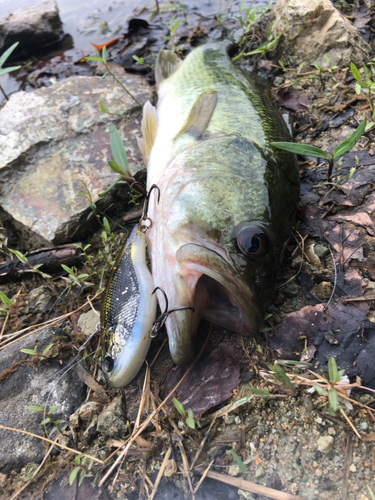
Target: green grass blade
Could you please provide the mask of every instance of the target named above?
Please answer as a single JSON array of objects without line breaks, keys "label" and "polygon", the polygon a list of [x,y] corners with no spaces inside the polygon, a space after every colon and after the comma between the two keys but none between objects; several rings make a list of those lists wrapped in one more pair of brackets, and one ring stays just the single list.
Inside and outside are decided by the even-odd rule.
[{"label": "green grass blade", "polygon": [[0,60],[0,67],[5,63],[8,58],[17,46],[18,46],[19,42],[17,42],[14,44],[1,55]]},{"label": "green grass blade", "polygon": [[333,152],[333,158],[335,158],[344,154],[354,147],[362,135],[365,129],[367,120],[366,117],[361,123],[354,133],[349,138],[345,140],[337,146]]},{"label": "green grass blade", "polygon": [[314,146],[303,144],[288,142],[272,142],[271,145],[279,149],[280,149],[297,154],[314,157],[328,159],[327,153],[320,149]]},{"label": "green grass blade", "polygon": [[242,473],[245,474],[247,473],[247,468],[246,466],[241,459],[232,448],[230,451],[232,455],[236,461]]},{"label": "green grass blade", "polygon": [[121,137],[118,131],[115,126],[111,123],[109,132],[110,134],[110,141],[113,157],[116,163],[126,174],[126,175],[131,176],[131,174],[128,163],[127,158],[126,151],[123,144]]}]

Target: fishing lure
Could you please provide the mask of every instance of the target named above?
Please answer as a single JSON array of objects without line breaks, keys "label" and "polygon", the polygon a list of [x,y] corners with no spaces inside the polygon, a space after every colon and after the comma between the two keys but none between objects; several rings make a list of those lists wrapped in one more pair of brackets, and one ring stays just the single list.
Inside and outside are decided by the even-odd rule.
[{"label": "fishing lure", "polygon": [[152,339],[149,334],[156,316],[157,298],[152,294],[154,287],[153,280],[146,262],[146,236],[140,225],[135,226],[117,259],[109,279],[102,304],[100,323],[103,341],[103,355],[102,368],[108,382],[115,387],[123,387],[132,381],[139,371],[147,354]]}]

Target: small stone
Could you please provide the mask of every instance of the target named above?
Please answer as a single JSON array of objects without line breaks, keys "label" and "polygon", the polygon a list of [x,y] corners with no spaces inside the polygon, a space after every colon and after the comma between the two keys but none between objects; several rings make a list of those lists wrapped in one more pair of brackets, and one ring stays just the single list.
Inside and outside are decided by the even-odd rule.
[{"label": "small stone", "polygon": [[51,299],[53,295],[53,293],[49,287],[45,285],[36,288],[32,290],[29,294],[26,299],[26,306],[25,313],[28,314],[28,313],[37,314],[46,311],[47,305]]},{"label": "small stone", "polygon": [[164,476],[169,477],[170,477],[178,471],[177,465],[175,460],[173,459],[169,460],[168,459],[164,472]]},{"label": "small stone", "polygon": [[297,296],[301,293],[301,289],[299,285],[296,283],[292,282],[285,286],[285,293],[289,298],[293,298]]},{"label": "small stone", "polygon": [[7,476],[5,474],[1,474],[0,472],[0,488],[5,488],[7,481]]},{"label": "small stone", "polygon": [[235,424],[239,425],[243,422],[241,422],[241,418],[238,416],[236,416],[235,419]]},{"label": "small stone", "polygon": [[235,419],[235,417],[231,415],[227,415],[223,417],[223,419],[225,423],[225,424],[229,425],[234,423]]},{"label": "small stone", "polygon": [[360,426],[360,430],[362,431],[366,431],[368,428],[368,423],[366,422],[361,422],[359,428]]},{"label": "small stone", "polygon": [[336,435],[336,431],[333,427],[329,427],[327,431],[329,435],[333,436]]},{"label": "small stone", "polygon": [[323,302],[327,301],[330,297],[332,292],[333,287],[332,283],[324,281],[317,285],[315,286],[313,290],[316,297]]},{"label": "small stone", "polygon": [[303,260],[301,256],[297,256],[291,261],[290,266],[293,269],[299,269]]},{"label": "small stone", "polygon": [[73,428],[78,428],[79,426],[79,417],[77,411],[69,416],[69,420],[70,424]]},{"label": "small stone", "polygon": [[357,470],[356,466],[355,464],[351,464],[349,468],[349,471],[352,472],[356,472]]},{"label": "small stone", "polygon": [[244,490],[238,489],[238,491],[237,492],[240,497],[245,499],[248,500],[254,500],[254,496],[249,492]]},{"label": "small stone", "polygon": [[274,86],[278,86],[283,84],[285,80],[285,78],[281,76],[278,76],[274,78],[273,83]]},{"label": "small stone", "polygon": [[91,309],[91,310],[86,313],[82,313],[79,318],[78,321],[78,326],[82,333],[87,336],[91,335],[95,331],[98,324],[100,320],[100,316],[96,312]]},{"label": "small stone", "polygon": [[257,478],[261,478],[260,477],[264,476],[265,472],[263,468],[264,467],[261,467],[257,468],[257,469],[255,473],[255,477]]},{"label": "small stone", "polygon": [[231,476],[236,476],[240,473],[239,468],[237,465],[231,465],[228,469],[228,474]]},{"label": "small stone", "polygon": [[319,478],[320,477],[323,475],[323,471],[321,469],[317,468],[315,472],[315,476],[316,474]]},{"label": "small stone", "polygon": [[83,440],[86,444],[90,444],[94,440],[97,435],[97,428],[98,416],[96,415],[95,414],[92,420],[86,430],[84,431],[83,436]]},{"label": "small stone", "polygon": [[128,429],[126,425],[124,416],[122,396],[118,396],[108,405],[103,409],[98,418],[97,429],[100,434],[107,436],[117,438],[123,438],[128,431]]},{"label": "small stone", "polygon": [[315,244],[314,247],[314,253],[321,259],[331,252],[330,251],[326,246],[319,244]]},{"label": "small stone", "polygon": [[318,450],[322,453],[328,453],[332,450],[334,441],[334,438],[331,436],[321,436],[318,440],[317,444]]},{"label": "small stone", "polygon": [[77,412],[81,420],[86,421],[90,420],[94,414],[98,414],[103,408],[103,404],[97,402],[91,401],[85,403],[79,408]]}]

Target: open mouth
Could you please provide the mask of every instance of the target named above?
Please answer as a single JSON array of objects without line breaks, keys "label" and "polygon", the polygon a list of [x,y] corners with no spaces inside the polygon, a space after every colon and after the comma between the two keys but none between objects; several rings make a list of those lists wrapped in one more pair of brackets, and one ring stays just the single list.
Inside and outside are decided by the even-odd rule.
[{"label": "open mouth", "polygon": [[175,363],[181,365],[186,365],[191,363],[195,355],[195,340],[200,320],[206,319],[219,326],[243,335],[251,335],[259,329],[261,318],[260,312],[255,303],[253,293],[247,284],[242,281],[233,268],[223,257],[216,252],[196,244],[188,244],[181,247],[176,254],[179,267],[179,272],[177,276],[173,276],[174,286],[170,293],[175,293],[175,302],[174,307],[183,306],[192,306],[195,310],[179,310],[169,316],[166,324],[168,333],[171,356]]}]

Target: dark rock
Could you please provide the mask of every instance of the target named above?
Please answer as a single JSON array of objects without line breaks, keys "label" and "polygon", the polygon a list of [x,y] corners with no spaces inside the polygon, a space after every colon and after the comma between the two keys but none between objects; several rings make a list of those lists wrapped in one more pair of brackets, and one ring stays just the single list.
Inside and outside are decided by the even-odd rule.
[{"label": "dark rock", "polygon": [[53,0],[46,0],[28,7],[23,7],[0,19],[0,54],[15,43],[20,42],[12,56],[26,55],[31,53],[34,50],[59,41],[62,37],[63,33],[62,24],[56,2]]},{"label": "dark rock", "polygon": [[[124,93],[123,89],[108,78],[100,82],[98,77],[71,77],[48,88],[42,88],[30,93],[20,92],[13,94],[0,113],[0,204],[18,223],[28,241],[31,233],[40,237],[35,243],[44,246],[50,242],[57,244],[73,239],[77,240],[90,230],[90,223],[95,217],[87,221],[88,216],[87,199],[82,194],[84,181],[99,209],[103,210],[113,202],[113,190],[105,196],[98,197],[118,176],[106,165],[111,157],[109,141],[109,125],[114,122],[123,138],[132,175],[143,168],[143,161],[136,142],[136,136],[140,134],[140,106]],[[142,103],[149,98],[149,86],[142,78],[126,75],[120,80]],[[127,117],[104,113],[99,109],[99,102],[109,108],[112,113],[118,113]],[[120,185],[122,201],[127,198],[124,186]]]},{"label": "dark rock", "polygon": [[[67,419],[84,400],[84,384],[75,377],[72,371],[68,371],[62,378],[63,368],[56,359],[49,362],[43,362],[36,372],[31,365],[21,366],[7,378],[0,381],[0,425],[15,428],[41,435],[40,423],[43,418],[43,413],[27,409],[29,405],[41,405],[51,407],[58,404],[58,409],[52,414],[56,418]],[[0,429],[0,471],[4,473],[14,470],[19,470],[26,464],[30,462],[40,462],[43,458],[45,451],[41,440],[13,431],[7,431]],[[63,331],[57,328],[46,328],[6,347],[0,351],[0,374],[14,363],[23,360],[26,355],[19,350],[24,348],[33,349],[37,345],[37,350],[40,354],[45,347],[52,343],[54,337],[61,335]]]},{"label": "dark rock", "polygon": [[117,438],[121,438],[128,432],[128,428],[125,421],[124,414],[124,404],[121,395],[113,399],[113,400],[110,404],[106,406],[100,414],[97,421],[97,429],[102,435]]},{"label": "dark rock", "polygon": [[75,481],[71,486],[69,483],[69,473],[66,473],[46,488],[43,496],[44,500],[70,500],[74,498],[77,500],[109,500],[110,498],[105,489],[101,489],[96,485],[91,477],[86,477],[78,488],[78,490]]}]

